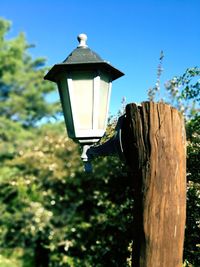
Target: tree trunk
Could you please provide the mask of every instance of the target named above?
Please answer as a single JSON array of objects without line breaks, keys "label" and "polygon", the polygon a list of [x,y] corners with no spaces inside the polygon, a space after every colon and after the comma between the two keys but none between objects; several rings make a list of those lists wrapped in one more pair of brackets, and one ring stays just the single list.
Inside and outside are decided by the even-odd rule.
[{"label": "tree trunk", "polygon": [[49,249],[47,248],[45,248],[44,243],[45,243],[41,237],[40,237],[36,240],[36,244],[34,257],[34,266],[37,267],[48,267],[49,265]]},{"label": "tree trunk", "polygon": [[186,216],[186,146],[184,122],[182,117],[177,110],[163,103],[144,102],[141,107],[134,104],[127,105],[126,110],[126,119],[122,131],[122,139],[126,161],[132,170],[134,182],[134,192],[135,208],[134,215],[135,225],[134,223],[135,232],[133,246],[133,267],[182,267],[185,220]]}]

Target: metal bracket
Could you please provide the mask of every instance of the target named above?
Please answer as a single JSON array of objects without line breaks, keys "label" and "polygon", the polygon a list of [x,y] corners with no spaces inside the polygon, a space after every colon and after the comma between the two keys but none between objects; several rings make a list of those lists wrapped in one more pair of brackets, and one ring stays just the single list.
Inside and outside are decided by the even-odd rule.
[{"label": "metal bracket", "polygon": [[92,172],[92,167],[91,160],[95,157],[100,156],[104,156],[117,155],[121,160],[125,160],[124,159],[123,149],[121,136],[122,130],[122,124],[124,120],[125,116],[126,115],[122,115],[118,120],[113,137],[107,141],[103,144],[98,146],[91,145],[83,145],[83,149],[81,157],[84,163],[86,172]]}]

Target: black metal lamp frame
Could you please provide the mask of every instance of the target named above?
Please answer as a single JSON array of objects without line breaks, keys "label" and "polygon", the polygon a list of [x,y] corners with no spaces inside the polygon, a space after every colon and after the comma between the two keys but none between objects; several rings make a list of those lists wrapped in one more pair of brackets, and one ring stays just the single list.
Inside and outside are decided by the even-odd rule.
[{"label": "black metal lamp frame", "polygon": [[93,158],[100,156],[107,156],[114,155],[118,156],[121,160],[124,160],[123,146],[122,141],[122,125],[125,118],[125,115],[123,115],[119,117],[115,130],[113,137],[104,143],[100,145],[96,146],[92,145],[83,145],[81,158],[84,163],[85,171],[88,172],[92,172],[92,166],[91,162]]}]

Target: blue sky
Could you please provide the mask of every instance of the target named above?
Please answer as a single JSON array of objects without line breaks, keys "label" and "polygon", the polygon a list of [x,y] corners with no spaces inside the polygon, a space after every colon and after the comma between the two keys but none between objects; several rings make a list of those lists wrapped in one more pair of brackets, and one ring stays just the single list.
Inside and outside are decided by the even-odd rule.
[{"label": "blue sky", "polygon": [[101,0],[47,0],[0,0],[0,16],[12,21],[13,26],[8,37],[14,37],[21,31],[25,32],[29,43],[33,43],[37,46],[29,52],[35,57],[41,56],[47,58],[47,65],[51,66],[64,60],[69,53],[77,46],[77,42],[76,38],[78,34],[83,32],[88,35],[88,46],[106,60],[125,73],[125,76],[114,82],[111,100],[111,113],[116,113],[120,107],[122,98],[126,97],[127,103],[145,101],[147,98],[147,92],[148,88],[154,86],[156,79],[156,73],[160,51],[164,50],[163,73],[161,79],[163,83],[176,75],[182,74],[187,67],[199,66],[200,58],[200,0],[194,0]]}]

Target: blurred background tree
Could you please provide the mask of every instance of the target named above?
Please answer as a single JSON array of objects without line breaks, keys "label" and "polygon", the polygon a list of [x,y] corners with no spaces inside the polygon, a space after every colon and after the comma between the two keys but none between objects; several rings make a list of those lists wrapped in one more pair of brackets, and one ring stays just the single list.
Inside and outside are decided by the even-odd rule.
[{"label": "blurred background tree", "polygon": [[47,95],[55,89],[50,83],[46,83],[43,79],[43,76],[46,70],[44,67],[45,62],[44,58],[33,59],[28,52],[32,45],[27,44],[24,33],[21,33],[16,37],[8,41],[5,37],[9,30],[11,23],[8,21],[1,19],[0,22],[0,95],[0,115],[10,120],[19,122],[24,126],[33,126],[44,117],[47,118],[55,114],[57,103],[51,104],[46,101]]},{"label": "blurred background tree", "polygon": [[[78,146],[68,139],[64,125],[58,118],[61,108],[59,104],[48,100],[48,95],[54,91],[55,87],[50,83],[42,81],[46,71],[44,58],[33,59],[29,53],[31,46],[27,42],[23,33],[8,41],[5,37],[11,25],[11,23],[1,18],[0,23],[0,182],[0,266],[5,267],[55,267],[59,266],[82,267],[131,266],[133,218],[133,202],[132,181],[125,165],[114,157],[101,158],[94,161],[94,173],[85,175],[79,156],[80,152]],[[188,213],[184,256],[188,266],[199,266],[199,209],[200,205],[199,180],[199,117],[196,106],[191,115],[187,117],[188,149]],[[186,108],[188,99],[198,102],[198,85],[191,79],[186,87],[184,83],[178,91],[181,95],[173,94],[173,101],[185,99],[184,103]],[[175,80],[169,81],[167,87],[170,93],[173,93]],[[112,120],[107,131],[107,136],[111,136],[113,129]],[[182,78],[176,77],[176,81],[180,82]],[[190,76],[197,78],[199,73],[195,76]]]},{"label": "blurred background tree", "polygon": [[[7,260],[17,256],[16,266],[32,267],[61,266],[127,266],[131,254],[130,250],[132,237],[132,213],[131,182],[126,174],[124,166],[115,158],[103,158],[94,163],[94,173],[89,175],[84,173],[77,146],[67,138],[64,123],[55,120],[61,109],[57,103],[48,103],[47,97],[54,89],[51,84],[43,81],[43,77],[46,71],[44,59],[33,59],[27,51],[31,47],[26,41],[25,36],[21,34],[12,40],[7,40],[5,36],[9,29],[10,23],[2,18],[1,23],[0,52],[0,126],[0,190],[1,213],[0,222],[0,241],[2,257]],[[55,118],[53,124],[51,118]],[[111,132],[113,127],[109,127]]]}]

